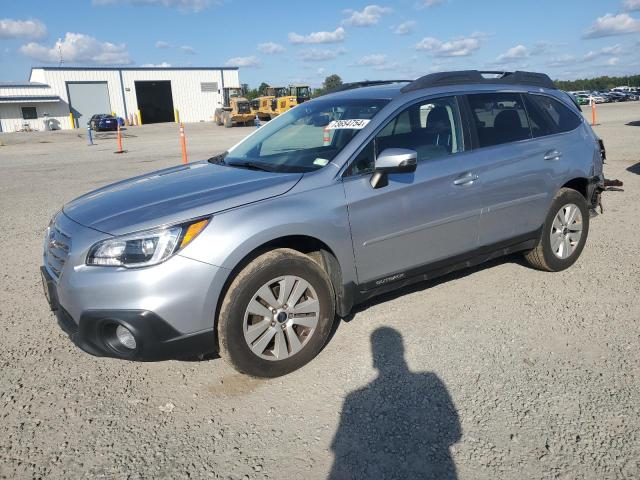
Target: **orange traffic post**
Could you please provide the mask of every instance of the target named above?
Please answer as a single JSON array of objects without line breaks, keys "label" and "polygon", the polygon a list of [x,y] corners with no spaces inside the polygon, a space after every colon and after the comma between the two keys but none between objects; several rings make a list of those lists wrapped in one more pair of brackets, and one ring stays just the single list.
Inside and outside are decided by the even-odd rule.
[{"label": "orange traffic post", "polygon": [[122,144],[122,136],[120,126],[118,122],[117,129],[117,147],[118,149],[114,153],[120,154],[124,152]]},{"label": "orange traffic post", "polygon": [[186,140],[183,123],[180,123],[180,139],[182,154],[182,160],[183,164],[187,164],[188,162],[186,144]]},{"label": "orange traffic post", "polygon": [[592,97],[591,101],[592,119],[591,125],[594,126],[596,125],[596,103],[594,99]]},{"label": "orange traffic post", "polygon": [[326,126],[323,130],[323,145],[326,146],[331,144],[331,140],[329,130],[329,126]]}]

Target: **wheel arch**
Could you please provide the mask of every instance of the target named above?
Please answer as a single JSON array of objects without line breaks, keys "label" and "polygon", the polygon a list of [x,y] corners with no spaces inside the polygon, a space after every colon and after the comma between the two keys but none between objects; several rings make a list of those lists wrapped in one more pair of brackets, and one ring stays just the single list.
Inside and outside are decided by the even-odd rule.
[{"label": "wheel arch", "polygon": [[560,188],[569,188],[577,191],[582,194],[585,200],[589,201],[589,191],[588,191],[590,183],[589,179],[585,177],[574,177],[563,184]]},{"label": "wheel arch", "polygon": [[228,274],[217,301],[214,326],[217,330],[218,317],[221,307],[230,285],[239,273],[254,259],[267,252],[280,248],[290,248],[306,255],[321,266],[330,278],[334,291],[336,302],[336,311],[339,316],[343,317],[348,315],[354,303],[354,289],[344,285],[342,268],[337,256],[332,248],[322,240],[314,236],[302,234],[280,236],[264,242],[247,252],[235,265]]}]

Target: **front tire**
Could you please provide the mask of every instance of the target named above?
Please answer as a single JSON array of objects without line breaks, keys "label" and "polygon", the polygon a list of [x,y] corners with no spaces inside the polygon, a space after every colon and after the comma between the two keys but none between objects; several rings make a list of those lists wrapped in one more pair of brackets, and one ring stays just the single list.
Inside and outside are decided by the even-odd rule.
[{"label": "front tire", "polygon": [[318,354],[328,339],[335,316],[335,299],[333,287],[325,271],[309,257],[295,250],[283,248],[268,252],[258,257],[241,270],[231,283],[221,306],[217,329],[219,337],[220,355],[238,371],[255,377],[268,378],[284,375],[302,367]]},{"label": "front tire", "polygon": [[232,115],[228,112],[225,112],[223,119],[225,129],[226,128],[230,128],[233,126],[233,122],[231,116]]},{"label": "front tire", "polygon": [[561,188],[554,198],[550,207],[542,229],[541,236],[536,247],[525,254],[526,260],[535,268],[546,271],[555,272],[563,270],[573,265],[580,255],[585,245],[589,229],[589,210],[584,196],[575,190],[567,188]]}]

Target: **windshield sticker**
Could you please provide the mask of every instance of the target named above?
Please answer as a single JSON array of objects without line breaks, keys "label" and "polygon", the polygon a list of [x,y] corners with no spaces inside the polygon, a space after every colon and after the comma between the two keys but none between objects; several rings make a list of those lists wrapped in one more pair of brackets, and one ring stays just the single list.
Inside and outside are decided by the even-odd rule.
[{"label": "windshield sticker", "polygon": [[329,160],[321,158],[316,158],[313,163],[315,165],[324,166],[328,164],[329,162]]},{"label": "windshield sticker", "polygon": [[365,127],[369,123],[370,119],[349,119],[347,120],[336,120],[332,121],[328,124],[326,128],[327,130],[342,129],[361,129]]}]

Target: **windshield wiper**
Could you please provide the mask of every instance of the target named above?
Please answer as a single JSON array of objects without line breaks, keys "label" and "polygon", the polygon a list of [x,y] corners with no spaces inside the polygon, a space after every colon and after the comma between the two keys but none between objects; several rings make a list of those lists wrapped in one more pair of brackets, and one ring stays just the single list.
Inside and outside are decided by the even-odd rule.
[{"label": "windshield wiper", "polygon": [[224,162],[224,165],[241,168],[247,168],[247,169],[263,171],[268,172],[273,172],[274,170],[267,167],[265,164],[247,161],[235,161],[233,162]]},{"label": "windshield wiper", "polygon": [[223,165],[225,164],[224,160],[228,153],[226,150],[225,152],[215,155],[207,160],[210,163],[214,164]]}]

